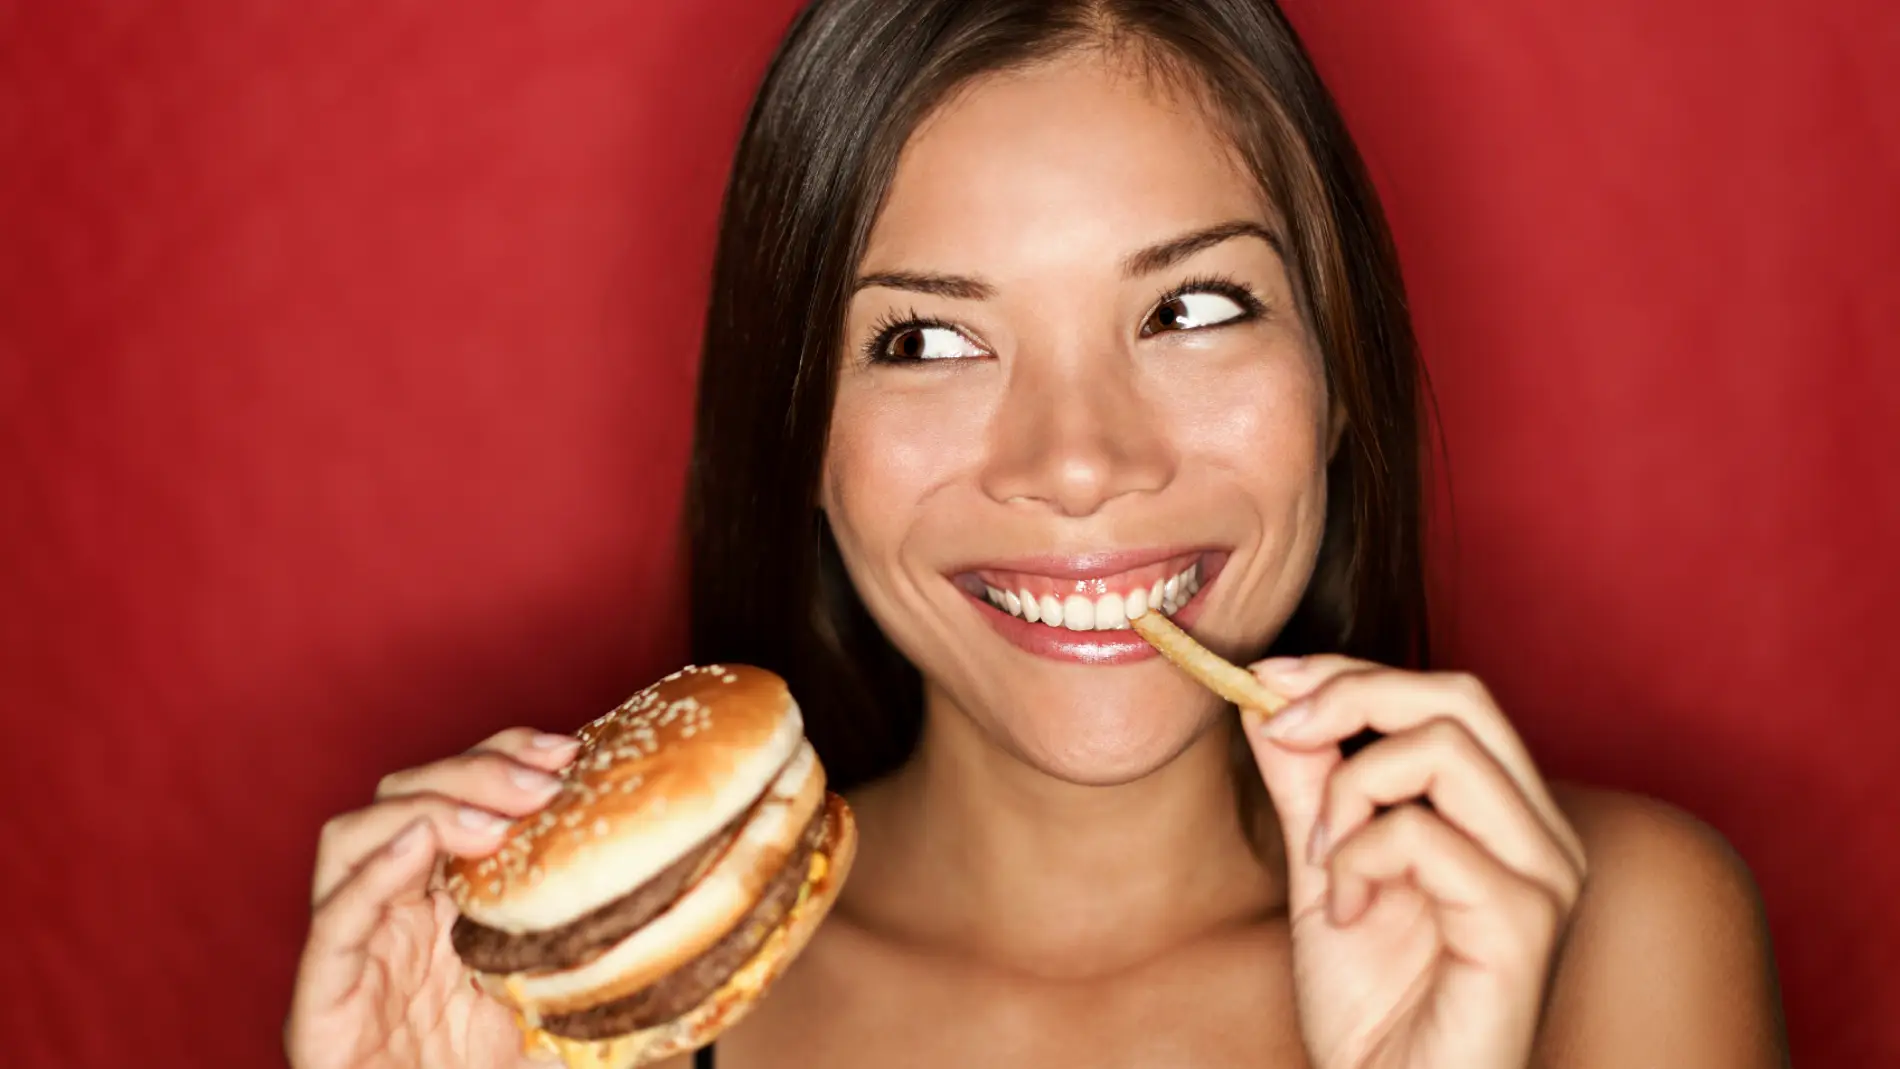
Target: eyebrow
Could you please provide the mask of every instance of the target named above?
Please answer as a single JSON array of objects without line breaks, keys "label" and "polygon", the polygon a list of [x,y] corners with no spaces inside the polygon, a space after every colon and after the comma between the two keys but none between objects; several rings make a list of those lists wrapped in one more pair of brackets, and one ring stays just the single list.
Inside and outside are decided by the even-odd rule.
[{"label": "eyebrow", "polygon": [[876,273],[860,277],[853,287],[854,291],[875,287],[903,290],[952,299],[978,301],[987,299],[994,295],[994,288],[985,282],[965,276],[899,271]]},{"label": "eyebrow", "polygon": [[[1137,278],[1164,270],[1200,252],[1235,238],[1249,236],[1259,238],[1283,256],[1282,242],[1274,231],[1256,222],[1236,220],[1197,230],[1144,248],[1126,258],[1122,266],[1125,277]],[[993,286],[974,277],[924,272],[892,271],[869,274],[856,279],[852,292],[874,287],[901,290],[950,299],[976,301],[987,300],[996,293]]]},{"label": "eyebrow", "polygon": [[1243,220],[1236,220],[1215,225],[1152,245],[1133,254],[1124,261],[1123,270],[1125,277],[1136,278],[1155,273],[1173,266],[1197,253],[1235,238],[1249,236],[1258,238],[1272,247],[1277,254],[1284,254],[1281,240],[1275,232],[1259,223]]}]

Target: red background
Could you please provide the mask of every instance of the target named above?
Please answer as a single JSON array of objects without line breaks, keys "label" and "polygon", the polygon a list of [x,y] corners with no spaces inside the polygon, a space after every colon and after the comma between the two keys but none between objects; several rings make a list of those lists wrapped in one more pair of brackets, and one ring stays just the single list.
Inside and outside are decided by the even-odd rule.
[{"label": "red background", "polygon": [[[620,3],[0,3],[0,797],[8,1066],[259,1065],[274,1063],[317,825],[362,801],[380,772],[452,751],[517,720],[571,728],[683,656],[673,541],[698,330],[722,178],[746,103],[793,0]],[[1554,774],[1640,789],[1692,808],[1727,834],[1755,869],[1770,908],[1799,1063],[1858,1067],[1900,1059],[1900,865],[1889,850],[1899,781],[1900,600],[1900,303],[1900,22],[1888,0],[1730,0],[1611,0],[1553,7],[1508,0],[1299,0],[1290,7],[1347,110],[1389,201],[1444,413],[1458,526],[1443,558],[1450,658],[1489,676]]]}]

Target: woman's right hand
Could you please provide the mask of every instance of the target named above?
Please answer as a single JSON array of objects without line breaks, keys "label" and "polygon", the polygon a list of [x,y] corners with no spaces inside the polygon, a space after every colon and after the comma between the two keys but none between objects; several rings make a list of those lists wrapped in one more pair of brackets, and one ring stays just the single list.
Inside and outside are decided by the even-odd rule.
[{"label": "woman's right hand", "polygon": [[478,990],[450,944],[449,934],[458,912],[436,879],[443,855],[482,856],[497,850],[512,819],[541,810],[558,792],[556,773],[574,757],[578,740],[519,727],[502,732],[462,755],[387,776],[380,782],[373,805],[330,819],[321,832],[313,886],[311,927],[300,964],[285,1034],[292,1069],[509,1069],[545,1065],[523,1055],[519,1030],[508,1008]]}]

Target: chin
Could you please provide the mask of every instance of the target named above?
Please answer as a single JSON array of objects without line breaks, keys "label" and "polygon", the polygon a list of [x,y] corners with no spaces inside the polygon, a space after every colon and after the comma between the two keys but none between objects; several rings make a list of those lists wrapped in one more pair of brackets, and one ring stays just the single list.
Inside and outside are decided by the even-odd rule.
[{"label": "chin", "polygon": [[1225,705],[1190,680],[1169,678],[1142,685],[1114,686],[1115,673],[1096,672],[1089,683],[1015,689],[978,718],[980,727],[1029,765],[1052,778],[1081,786],[1114,786],[1138,781],[1167,766],[1218,724]]}]

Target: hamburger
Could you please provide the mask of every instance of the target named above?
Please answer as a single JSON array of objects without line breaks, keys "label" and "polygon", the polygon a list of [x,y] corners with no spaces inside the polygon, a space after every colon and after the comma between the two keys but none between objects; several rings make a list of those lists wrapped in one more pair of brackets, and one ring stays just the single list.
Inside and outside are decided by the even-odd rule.
[{"label": "hamburger", "polygon": [[443,886],[462,914],[451,929],[452,946],[482,988],[515,1010],[527,1053],[559,1058],[571,1069],[632,1069],[706,1044],[745,1015],[806,944],[837,896],[853,860],[857,834],[850,809],[827,788],[824,770],[804,735],[801,713],[782,679],[757,667],[709,665],[676,671],[581,730],[578,754],[562,773],[561,790],[545,809],[514,824],[497,852],[481,859],[453,858],[444,869]]}]

